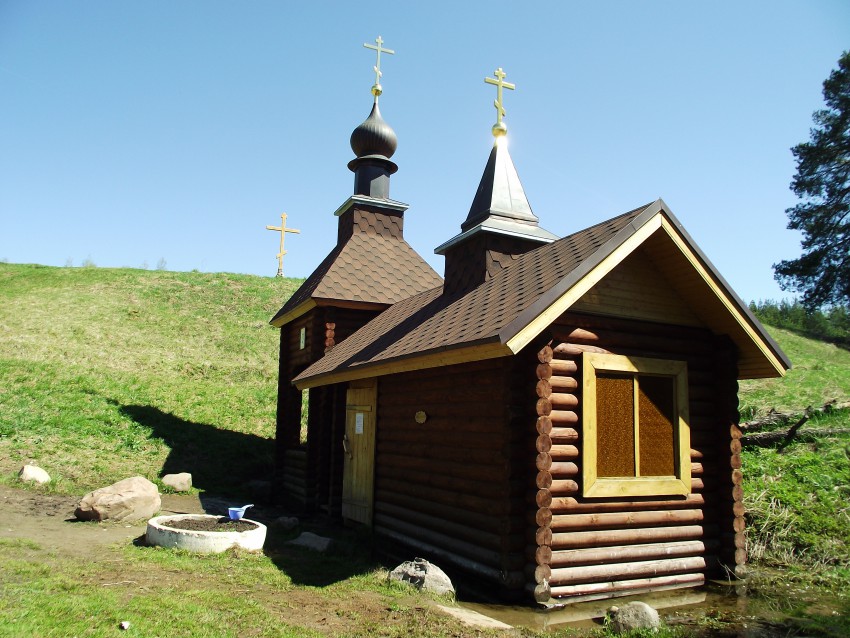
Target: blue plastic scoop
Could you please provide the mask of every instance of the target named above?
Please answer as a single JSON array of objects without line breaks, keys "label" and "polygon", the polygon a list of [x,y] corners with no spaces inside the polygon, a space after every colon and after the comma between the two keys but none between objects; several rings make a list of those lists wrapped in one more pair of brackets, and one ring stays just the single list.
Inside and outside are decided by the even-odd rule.
[{"label": "blue plastic scoop", "polygon": [[253,504],[249,504],[241,507],[229,507],[228,510],[229,518],[232,520],[240,520],[243,516],[245,512],[248,508],[253,507]]}]

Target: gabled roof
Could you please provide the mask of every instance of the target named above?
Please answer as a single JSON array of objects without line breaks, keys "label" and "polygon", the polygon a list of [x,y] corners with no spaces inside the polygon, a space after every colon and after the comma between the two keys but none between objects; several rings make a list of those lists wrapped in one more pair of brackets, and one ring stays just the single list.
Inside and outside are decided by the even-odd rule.
[{"label": "gabled roof", "polygon": [[384,236],[376,233],[354,233],[343,245],[337,245],[273,318],[270,323],[279,327],[289,322],[318,305],[347,304],[380,308],[388,306],[421,292],[442,284],[442,279],[404,239]]},{"label": "gabled roof", "polygon": [[696,308],[708,327],[720,334],[728,334],[739,349],[739,378],[781,376],[790,366],[790,361],[690,238],[661,199],[657,201],[591,227],[520,256],[513,265],[471,291],[456,297],[444,295],[440,287],[404,300],[390,307],[299,375],[294,382],[302,388],[391,373],[516,354],[635,250],[645,244],[652,250],[664,250],[676,265],[676,276],[670,279],[684,301]]}]

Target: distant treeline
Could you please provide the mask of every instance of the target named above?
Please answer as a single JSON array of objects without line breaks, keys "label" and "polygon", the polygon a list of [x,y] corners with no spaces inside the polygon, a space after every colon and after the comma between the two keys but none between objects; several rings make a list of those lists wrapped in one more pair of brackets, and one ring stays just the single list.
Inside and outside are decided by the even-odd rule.
[{"label": "distant treeline", "polygon": [[751,310],[759,320],[768,325],[793,331],[805,336],[850,347],[850,310],[843,306],[836,306],[823,310],[808,310],[799,302],[765,300],[767,301],[750,302],[749,306]]}]

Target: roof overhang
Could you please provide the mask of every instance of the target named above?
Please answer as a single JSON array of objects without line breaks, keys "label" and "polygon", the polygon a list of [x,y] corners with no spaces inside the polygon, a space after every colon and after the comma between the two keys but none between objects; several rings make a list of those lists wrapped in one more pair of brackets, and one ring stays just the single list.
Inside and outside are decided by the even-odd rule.
[{"label": "roof overhang", "polygon": [[707,327],[716,333],[728,335],[739,349],[739,378],[781,377],[792,366],[790,361],[745,304],[734,292],[692,240],[660,198],[638,216],[629,226],[612,238],[588,259],[500,331],[501,339],[515,354],[545,330],[548,326],[639,247],[646,245],[650,253],[661,251],[678,266],[671,285],[699,314]]},{"label": "roof overhang", "polygon": [[418,370],[496,358],[514,354],[504,343],[486,342],[458,348],[445,348],[423,353],[418,353],[414,356],[401,357],[341,370],[318,375],[302,380],[295,379],[293,383],[299,390],[362,379]]},{"label": "roof overhang", "polygon": [[358,310],[373,310],[380,311],[387,308],[389,304],[381,303],[334,299],[310,298],[283,315],[275,318],[269,323],[276,327],[281,327],[289,323],[302,316],[314,308],[319,307],[330,307],[351,309]]}]

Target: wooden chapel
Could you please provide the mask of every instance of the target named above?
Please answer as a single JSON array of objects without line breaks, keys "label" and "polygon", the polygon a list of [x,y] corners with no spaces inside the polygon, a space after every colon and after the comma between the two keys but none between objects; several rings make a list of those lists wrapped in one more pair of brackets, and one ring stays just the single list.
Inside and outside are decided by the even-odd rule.
[{"label": "wooden chapel", "polygon": [[[317,440],[330,440],[330,459],[322,461],[307,443],[306,473],[285,473],[297,491],[313,470],[332,483],[311,493],[340,493],[342,517],[369,526],[380,545],[434,560],[450,574],[475,576],[512,599],[527,597],[543,603],[585,600],[700,585],[709,577],[734,571],[746,562],[737,386],[738,379],[782,376],[791,363],[660,199],[559,239],[541,227],[530,206],[507,148],[501,93],[508,85],[500,68],[489,82],[498,86],[496,138],[469,213],[458,234],[435,250],[445,256],[445,280],[420,278],[421,290],[369,310],[374,313],[321,356],[291,364],[297,318],[286,314],[310,297],[297,293],[275,318],[290,333],[282,337],[280,430],[286,455],[295,443],[285,401],[307,388],[311,393],[310,428],[318,428]],[[313,422],[313,392],[329,397],[326,420]],[[362,273],[340,287],[365,285]]]}]

